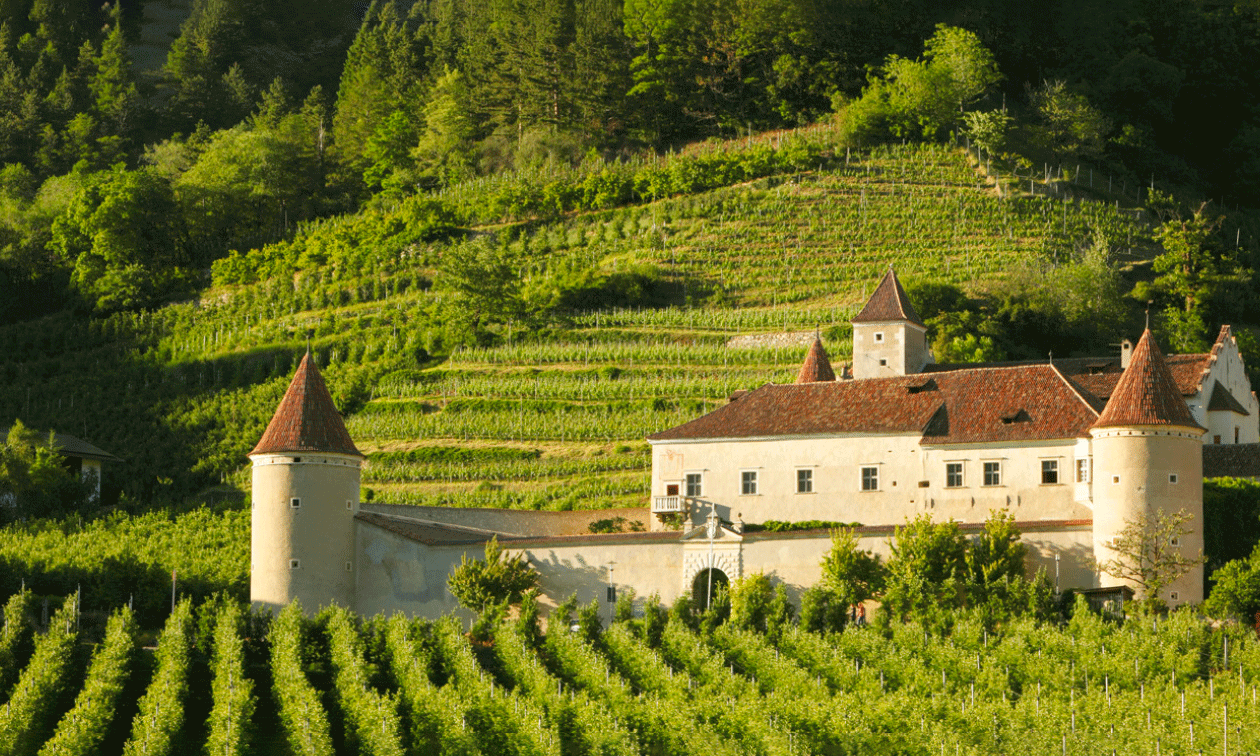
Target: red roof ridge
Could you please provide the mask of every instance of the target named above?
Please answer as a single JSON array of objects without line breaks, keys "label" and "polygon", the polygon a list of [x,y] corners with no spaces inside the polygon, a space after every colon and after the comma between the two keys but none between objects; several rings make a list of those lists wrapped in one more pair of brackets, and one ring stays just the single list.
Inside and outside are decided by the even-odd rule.
[{"label": "red roof ridge", "polygon": [[1128,367],[1124,371],[1097,421],[1092,427],[1099,428],[1135,425],[1174,425],[1195,428],[1201,428],[1193,418],[1166,362],[1148,327],[1144,332],[1132,353]]},{"label": "red roof ridge", "polygon": [[796,379],[796,384],[831,381],[836,381],[836,376],[820,337],[816,337],[807,354]]},{"label": "red roof ridge", "polygon": [[859,313],[850,321],[854,323],[869,322],[905,321],[924,326],[899,281],[891,264],[874,292]]},{"label": "red roof ridge", "polygon": [[1049,366],[1053,372],[1091,412],[1097,418],[1101,413],[1095,408],[1094,404],[1086,398],[1086,392],[1067,376],[1056,366],[1051,362]]},{"label": "red roof ridge", "polygon": [[362,456],[351,438],[314,361],[308,352],[302,359],[286,392],[257,446],[250,452],[250,456],[281,452],[322,452]]}]

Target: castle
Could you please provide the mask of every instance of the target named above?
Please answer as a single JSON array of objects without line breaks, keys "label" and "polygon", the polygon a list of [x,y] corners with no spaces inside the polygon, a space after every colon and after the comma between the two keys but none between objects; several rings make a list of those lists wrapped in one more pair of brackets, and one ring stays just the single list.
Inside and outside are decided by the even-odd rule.
[{"label": "castle", "polygon": [[[925,328],[891,267],[853,323],[853,367],[838,378],[820,341],[814,340],[794,384],[770,384],[742,393],[704,416],[650,436],[652,465],[649,532],[581,535],[574,521],[591,514],[399,507],[358,502],[362,460],[309,356],[303,360],[275,415],[253,453],[251,599],[256,605],[278,607],[298,597],[309,611],[333,601],[366,614],[399,610],[430,617],[456,609],[445,579],[465,554],[476,558],[491,535],[528,558],[541,574],[545,605],[577,593],[584,602],[603,595],[607,584],[633,588],[640,598],[656,592],[667,602],[688,591],[703,597],[713,586],[761,570],[786,584],[794,597],[815,582],[830,542],[827,530],[776,533],[744,528],[770,520],[855,522],[861,547],[886,556],[895,527],[920,514],[958,521],[965,532],[976,532],[993,509],[1012,513],[1029,548],[1029,569],[1047,568],[1062,588],[1097,589],[1121,584],[1091,566],[1114,557],[1114,539],[1128,523],[1157,512],[1189,511],[1193,530],[1175,545],[1189,556],[1202,552],[1204,460],[1220,474],[1260,451],[1260,409],[1231,331],[1224,326],[1209,353],[1163,356],[1148,330],[1115,357],[983,364],[935,364]],[[1163,597],[1172,605],[1203,600],[1201,566],[1175,582]]]}]

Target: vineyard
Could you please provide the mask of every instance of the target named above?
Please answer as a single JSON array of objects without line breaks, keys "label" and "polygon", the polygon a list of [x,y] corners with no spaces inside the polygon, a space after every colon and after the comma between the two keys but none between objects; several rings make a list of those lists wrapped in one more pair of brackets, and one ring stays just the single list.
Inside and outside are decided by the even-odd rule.
[{"label": "vineyard", "polygon": [[[1150,231],[1133,199],[1046,176],[1000,176],[1004,189],[960,147],[894,144],[859,152],[837,149],[829,126],[708,144],[676,154],[615,164],[480,179],[436,195],[303,226],[291,240],[231,257],[216,268],[216,286],[195,302],[90,321],[66,315],[0,330],[0,416],[81,436],[126,460],[105,470],[106,488],[121,491],[126,508],[180,504],[218,484],[238,499],[249,483],[245,455],[261,434],[308,340],[353,436],[367,456],[364,498],[393,503],[565,509],[640,506],[647,495],[648,459],[642,437],[709,411],[736,390],[792,379],[805,350],[798,337],[819,328],[834,359],[848,356],[848,321],[890,262],[907,283],[953,283],[977,294],[999,284],[1014,270],[1048,271],[1103,238],[1122,261],[1149,257]],[[582,308],[586,298],[504,326],[488,346],[451,341],[446,322],[450,293],[433,284],[444,258],[486,244],[518,266],[521,292],[581,291],[582,280],[646,275],[658,301]],[[473,464],[443,462],[440,455],[452,447],[486,454]],[[467,234],[437,234],[453,218],[468,224]],[[786,332],[796,340],[756,342],[757,338]]]},{"label": "vineyard", "polygon": [[0,754],[386,754],[527,754],[534,756],[641,754],[835,754],[1185,753],[1244,754],[1260,752],[1260,644],[1246,627],[1214,628],[1187,610],[1163,618],[1137,614],[1122,622],[1096,615],[1080,600],[1070,620],[1060,626],[1021,619],[992,631],[965,613],[944,638],[914,623],[859,627],[821,636],[791,626],[770,636],[724,623],[701,631],[677,614],[664,623],[623,617],[604,630],[594,608],[570,631],[565,621],[543,636],[531,621],[502,622],[487,641],[472,639],[453,616],[429,623],[398,616],[366,620],[336,608],[309,620],[293,605],[274,618],[247,614],[234,602],[178,603],[149,652],[143,645],[130,610],[115,610],[101,628],[81,625],[74,595],[35,633],[32,595],[21,591],[7,601],[0,641]]}]

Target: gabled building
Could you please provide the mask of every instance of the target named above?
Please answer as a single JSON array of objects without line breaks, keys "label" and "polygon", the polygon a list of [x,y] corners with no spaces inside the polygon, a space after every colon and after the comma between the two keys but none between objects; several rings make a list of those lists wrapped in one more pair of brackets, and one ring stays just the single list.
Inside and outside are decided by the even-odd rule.
[{"label": "gabled building", "polygon": [[[852,379],[838,379],[819,340],[813,343],[795,384],[769,384],[737,396],[709,414],[648,437],[653,450],[653,509],[659,529],[681,515],[697,525],[711,514],[730,522],[823,520],[889,527],[923,513],[972,525],[985,521],[992,510],[1004,510],[1039,533],[1064,529],[1058,543],[1033,543],[1033,560],[1048,568],[1056,555],[1069,561],[1079,588],[1106,586],[1109,578],[1084,570],[1091,558],[1108,559],[1113,537],[1146,511],[1186,509],[1202,523],[1203,445],[1248,445],[1260,442],[1259,408],[1229,326],[1223,327],[1210,353],[1164,357],[1147,329],[1135,347],[1126,343],[1114,358],[975,364],[936,364],[928,348],[925,329],[891,267],[853,323]],[[1202,600],[1201,570],[1171,588],[1170,603]],[[1190,554],[1202,549],[1201,529],[1181,545]],[[1088,543],[1078,535],[1081,527],[1090,530]]]}]

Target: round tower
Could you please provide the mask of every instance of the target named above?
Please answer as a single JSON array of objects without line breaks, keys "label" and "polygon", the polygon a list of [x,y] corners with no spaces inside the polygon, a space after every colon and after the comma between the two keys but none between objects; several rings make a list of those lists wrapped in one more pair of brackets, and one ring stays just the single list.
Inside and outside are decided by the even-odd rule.
[{"label": "round tower", "polygon": [[259,443],[249,455],[252,462],[251,547],[251,604],[277,610],[298,598],[308,614],[332,603],[354,609],[356,569],[354,517],[358,509],[362,455],[355,447],[309,352],[304,358]]},{"label": "round tower", "polygon": [[[1129,524],[1147,521],[1159,514],[1172,514],[1184,509],[1191,517],[1186,526],[1191,532],[1162,547],[1177,550],[1191,559],[1203,553],[1202,442],[1203,428],[1195,422],[1160,351],[1147,328],[1134,350],[1129,362],[1098,420],[1091,426],[1093,470],[1092,480],[1094,557],[1100,563],[1122,559],[1113,548],[1114,541]],[[1171,606],[1203,601],[1203,568],[1200,564],[1163,590],[1161,597]],[[1098,576],[1103,586],[1127,584],[1140,593],[1139,585],[1103,573]]]}]

